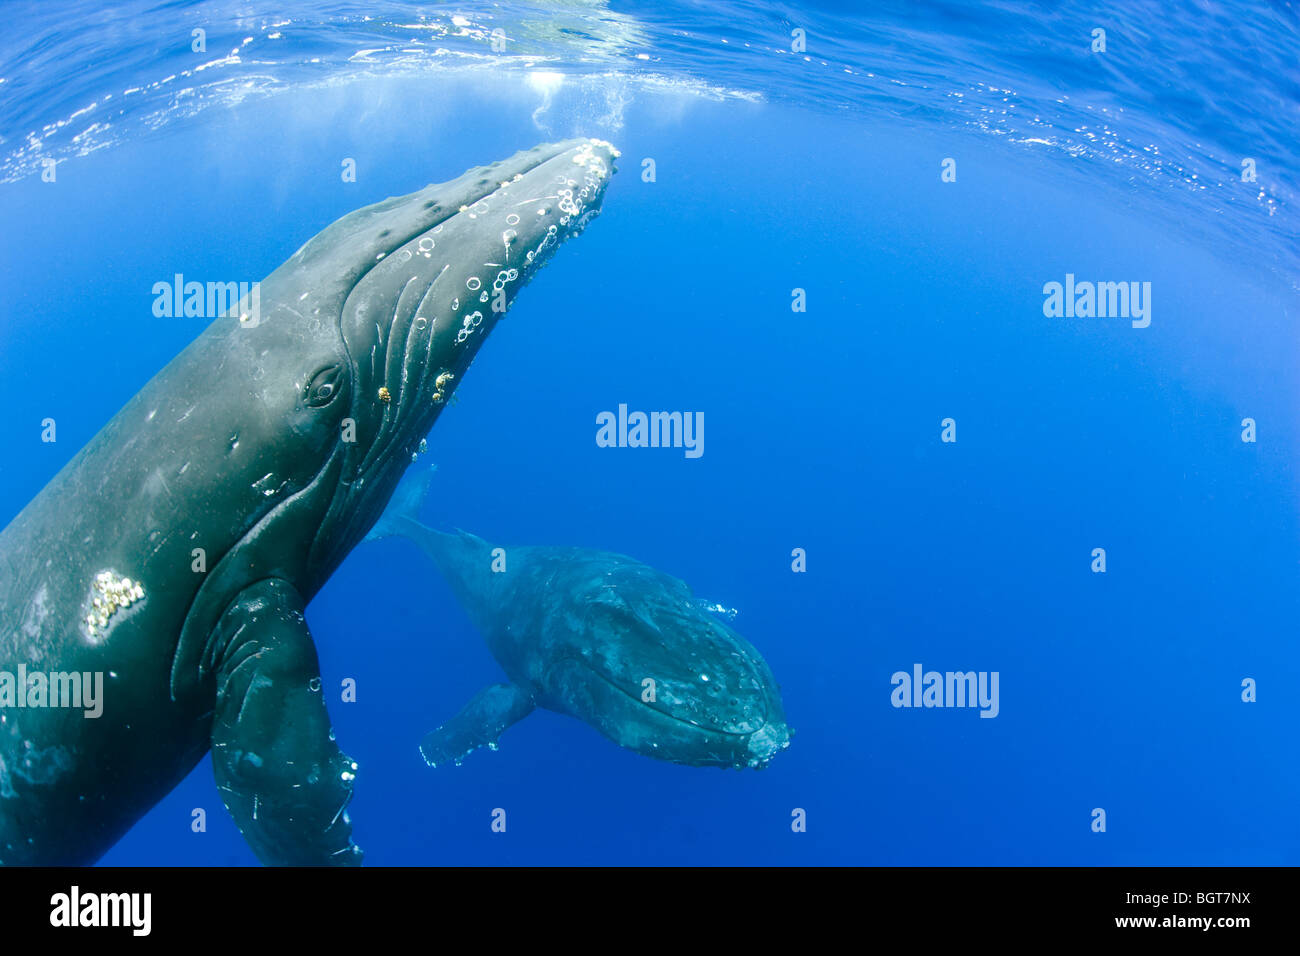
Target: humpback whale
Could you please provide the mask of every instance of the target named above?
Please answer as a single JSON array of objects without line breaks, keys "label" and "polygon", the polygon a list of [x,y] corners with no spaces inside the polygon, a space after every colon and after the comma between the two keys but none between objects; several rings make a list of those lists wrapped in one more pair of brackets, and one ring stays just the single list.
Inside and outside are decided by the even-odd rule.
[{"label": "humpback whale", "polygon": [[[347,812],[358,768],[334,742],[304,608],[375,520],[495,322],[561,242],[582,230],[598,211],[617,153],[607,142],[584,139],[536,147],[440,184],[356,210],[324,229],[262,282],[256,310],[246,300],[214,322],[138,392],[0,533],[0,863],[48,865],[92,863],[211,751],[218,790],[247,841],[265,864],[343,865],[360,863]],[[101,713],[64,706],[73,676],[102,675]]]},{"label": "humpback whale", "polygon": [[425,737],[420,749],[430,766],[458,763],[479,746],[494,748],[504,730],[539,707],[581,719],[618,745],[647,756],[687,765],[762,769],[791,739],[776,683],[762,655],[681,581],[622,554],[572,547],[495,547],[472,533],[441,533],[420,523],[417,516],[434,470],[426,467],[407,474],[368,537],[404,536],[416,543],[442,573],[509,679],[482,690],[456,715]]}]

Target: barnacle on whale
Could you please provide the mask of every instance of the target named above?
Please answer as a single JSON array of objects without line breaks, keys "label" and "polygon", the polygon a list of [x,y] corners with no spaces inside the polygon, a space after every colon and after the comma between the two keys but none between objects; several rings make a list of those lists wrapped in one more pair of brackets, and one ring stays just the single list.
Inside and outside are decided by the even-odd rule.
[{"label": "barnacle on whale", "polygon": [[92,581],[90,612],[86,618],[88,636],[94,637],[104,628],[119,609],[128,607],[145,596],[143,585],[127,577],[118,578],[110,571],[100,571]]}]

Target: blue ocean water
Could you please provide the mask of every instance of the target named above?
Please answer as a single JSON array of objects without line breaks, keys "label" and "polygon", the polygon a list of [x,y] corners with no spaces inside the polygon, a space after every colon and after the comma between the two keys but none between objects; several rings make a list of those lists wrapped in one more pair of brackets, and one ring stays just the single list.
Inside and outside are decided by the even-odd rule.
[{"label": "blue ocean water", "polygon": [[[761,774],[674,766],[624,752],[578,721],[539,711],[459,767],[428,769],[416,744],[500,672],[445,584],[413,545],[393,540],[359,545],[308,608],[339,744],[361,765],[351,815],[369,864],[1294,864],[1300,856],[1296,760],[1300,546],[1296,214],[1300,28],[1293,3],[955,4],[571,3],[547,4],[129,4],[9,3],[0,54],[0,379],[4,384],[0,505],[7,523],[146,381],[203,328],[201,320],[154,317],[152,284],[185,276],[261,279],[338,215],[544,141],[582,134],[609,138],[624,152],[600,217],[538,276],[494,334],[428,439],[439,472],[423,520],[509,544],[581,545],[632,554],[739,612],[734,623],[771,664],[797,737]],[[257,861],[222,808],[207,759],[102,860],[107,864],[251,865]],[[597,447],[595,415],[619,406],[703,412],[705,452]],[[1150,323],[1044,315],[1045,283],[1084,280],[1150,283]],[[893,707],[893,674],[924,670],[998,672],[999,710]],[[44,418],[58,421],[58,442],[40,442]],[[507,833],[491,831],[493,809],[507,809]]]}]

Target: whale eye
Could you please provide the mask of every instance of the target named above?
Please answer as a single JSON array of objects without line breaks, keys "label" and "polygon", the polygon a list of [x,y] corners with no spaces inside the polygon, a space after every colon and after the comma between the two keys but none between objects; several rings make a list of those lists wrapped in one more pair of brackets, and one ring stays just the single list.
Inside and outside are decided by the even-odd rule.
[{"label": "whale eye", "polygon": [[343,391],[343,365],[336,364],[319,369],[311,378],[305,386],[303,400],[307,406],[318,408],[328,405]]}]

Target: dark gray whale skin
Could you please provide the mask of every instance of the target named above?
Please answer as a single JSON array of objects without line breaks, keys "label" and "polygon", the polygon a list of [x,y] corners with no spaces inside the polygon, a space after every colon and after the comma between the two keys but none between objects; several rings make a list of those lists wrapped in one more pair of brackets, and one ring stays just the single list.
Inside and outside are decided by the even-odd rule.
[{"label": "dark gray whale skin", "polygon": [[520,546],[500,549],[465,531],[449,534],[430,529],[415,519],[433,472],[426,468],[407,475],[369,538],[401,535],[414,541],[441,571],[510,681],[485,688],[454,717],[426,736],[420,748],[430,766],[458,763],[476,747],[494,747],[503,731],[538,707],[579,718],[622,747],[661,760],[695,766],[763,768],[791,739],[777,685],[762,655],[677,579],[622,554],[575,547]]},{"label": "dark gray whale skin", "polygon": [[[261,283],[259,312],[244,303],[213,323],[135,395],[0,533],[0,672],[103,672],[102,716],[67,707],[0,707],[0,863],[91,864],[188,773],[210,747],[221,798],[264,864],[357,864],[361,859],[346,812],[357,767],[334,742],[304,608],[375,520],[498,316],[492,304],[507,305],[562,240],[580,231],[598,209],[616,153],[608,144],[586,139],[536,147],[441,184],[357,210],[322,231]],[[204,550],[207,569],[197,571],[195,548]]]}]

